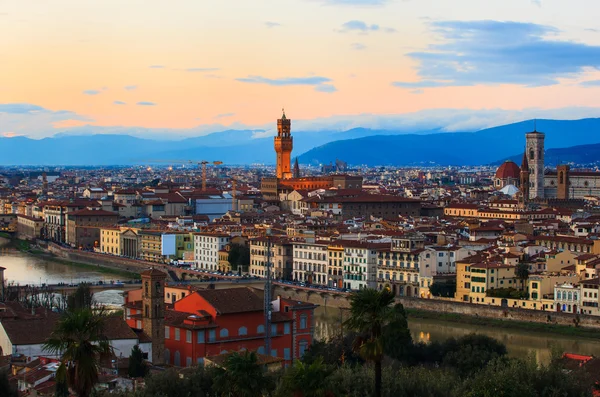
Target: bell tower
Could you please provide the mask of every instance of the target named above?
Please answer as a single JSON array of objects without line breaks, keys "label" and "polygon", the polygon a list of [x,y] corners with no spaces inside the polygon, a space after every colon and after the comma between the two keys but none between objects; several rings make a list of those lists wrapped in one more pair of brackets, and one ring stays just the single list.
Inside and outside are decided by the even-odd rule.
[{"label": "bell tower", "polygon": [[160,365],[165,363],[164,359],[165,343],[165,313],[164,292],[166,273],[152,268],[141,273],[142,285],[142,323],[144,332],[152,339],[152,352],[149,358],[153,365]]},{"label": "bell tower", "polygon": [[284,109],[281,119],[277,119],[277,125],[278,133],[274,140],[274,146],[277,157],[276,160],[276,175],[278,179],[288,179],[292,177],[291,168],[291,154],[293,147],[293,138],[291,135],[291,120],[286,117]]},{"label": "bell tower", "polygon": [[544,147],[545,133],[539,132],[534,127],[534,131],[526,134],[526,148],[530,170],[530,190],[529,199],[544,198]]}]

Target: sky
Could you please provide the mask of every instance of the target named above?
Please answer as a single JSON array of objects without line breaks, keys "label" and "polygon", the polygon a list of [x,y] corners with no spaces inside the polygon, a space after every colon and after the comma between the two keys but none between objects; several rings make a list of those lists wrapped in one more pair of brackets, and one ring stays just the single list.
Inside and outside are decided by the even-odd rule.
[{"label": "sky", "polygon": [[271,133],[284,106],[296,129],[340,129],[356,127],[391,128],[427,120],[434,127],[449,131],[478,129],[529,118],[577,118],[598,116],[600,89],[600,2],[596,0],[359,0],[88,0],[0,0],[0,136],[42,138],[58,134],[117,133],[172,139],[227,129],[264,129]]}]

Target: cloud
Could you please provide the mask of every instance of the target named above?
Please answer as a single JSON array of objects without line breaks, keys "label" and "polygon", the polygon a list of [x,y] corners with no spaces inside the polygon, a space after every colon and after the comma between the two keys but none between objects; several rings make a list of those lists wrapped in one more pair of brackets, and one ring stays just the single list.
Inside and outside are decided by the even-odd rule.
[{"label": "cloud", "polygon": [[51,110],[34,104],[24,103],[0,103],[0,113],[2,130],[17,135],[22,135],[30,137],[43,137],[53,134],[57,125],[66,124],[74,125],[77,123],[89,123],[95,120],[68,110]]},{"label": "cloud", "polygon": [[235,113],[222,113],[224,114],[219,114],[215,116],[214,115],[214,119],[228,118],[231,117],[235,116]]},{"label": "cloud", "polygon": [[586,31],[595,33],[599,33],[600,31],[599,29],[591,28],[587,28],[583,30]]},{"label": "cloud", "polygon": [[360,43],[352,43],[351,46],[352,49],[357,50],[362,50],[366,49],[366,46],[364,44]]},{"label": "cloud", "polygon": [[357,20],[352,20],[343,24],[341,28],[340,32],[344,32],[357,31],[362,32],[377,31],[380,29],[379,25],[373,24],[370,25],[363,21]]},{"label": "cloud", "polygon": [[163,65],[152,65],[150,66],[149,67],[149,68],[154,69],[162,69],[166,67]]},{"label": "cloud", "polygon": [[260,76],[247,76],[249,77],[236,79],[237,81],[245,83],[264,84],[274,86],[313,86],[316,92],[335,92],[336,88],[328,83],[333,80],[329,78],[320,76],[298,77],[288,77],[276,79],[272,79]]},{"label": "cloud", "polygon": [[12,138],[20,136],[23,136],[20,134],[18,134],[14,132],[3,132],[2,135],[3,137],[8,138]]},{"label": "cloud", "polygon": [[581,86],[586,87],[599,87],[600,85],[600,80],[591,80],[589,81],[584,81],[578,84]]},{"label": "cloud", "polygon": [[83,90],[83,94],[92,96],[100,94],[101,91],[99,90],[85,90],[84,92]]},{"label": "cloud", "polygon": [[156,106],[156,103],[147,101],[139,101],[141,102],[137,102],[136,105],[143,106]]},{"label": "cloud", "polygon": [[126,102],[116,100],[116,101],[113,102],[113,104],[118,105],[126,105]]},{"label": "cloud", "polygon": [[334,86],[330,84],[322,84],[315,86],[315,91],[320,92],[328,93],[332,93],[337,91],[337,88]]},{"label": "cloud", "polygon": [[544,86],[557,84],[561,78],[575,78],[587,68],[600,68],[600,47],[571,41],[553,39],[559,32],[556,28],[532,23],[485,21],[447,21],[430,23],[431,31],[440,38],[441,44],[432,44],[425,51],[411,52],[406,55],[418,62],[417,73],[422,80],[418,83],[394,82],[395,86],[405,88],[448,86],[467,86],[479,84],[495,85],[500,84],[514,84],[526,86]]},{"label": "cloud", "polygon": [[187,72],[202,72],[217,71],[221,69],[217,68],[186,68],[188,69],[183,69]]},{"label": "cloud", "polygon": [[269,21],[267,21],[263,24],[268,28],[280,27],[281,25],[280,23]]},{"label": "cloud", "polygon": [[10,103],[8,104],[0,104],[0,114],[31,114],[40,112],[45,110],[43,107],[31,104],[23,103]]},{"label": "cloud", "polygon": [[125,86],[124,89],[129,91],[134,90],[138,88],[137,85],[127,85],[129,86]]},{"label": "cloud", "polygon": [[409,92],[412,94],[417,94],[415,95],[423,94],[424,92],[424,90],[420,89],[416,89]]}]

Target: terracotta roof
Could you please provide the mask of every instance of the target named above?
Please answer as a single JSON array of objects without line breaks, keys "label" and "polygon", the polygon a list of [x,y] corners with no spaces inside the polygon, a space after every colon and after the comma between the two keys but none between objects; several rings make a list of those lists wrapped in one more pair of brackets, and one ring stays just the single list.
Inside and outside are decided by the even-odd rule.
[{"label": "terracotta roof", "polygon": [[121,316],[108,316],[104,321],[104,336],[110,340],[131,339],[137,339],[138,335],[132,330]]},{"label": "terracotta roof", "polygon": [[0,325],[0,327],[3,327],[10,341],[14,345],[25,345],[40,344],[45,342],[52,332],[59,317],[59,316],[53,313],[47,317],[30,319],[3,319]]},{"label": "terracotta roof", "polygon": [[200,290],[195,292],[206,300],[211,305],[215,308],[218,314],[227,314],[257,311],[263,311],[264,307],[263,299],[259,297],[249,288],[228,288],[230,289],[208,290]]},{"label": "terracotta roof", "polygon": [[156,276],[166,278],[167,276],[167,274],[166,273],[161,271],[154,268],[151,268],[140,273],[141,276],[158,277]]},{"label": "terracotta roof", "polygon": [[97,210],[84,209],[75,211],[68,213],[68,216],[119,216],[119,214],[115,212],[113,212],[102,210]]},{"label": "terracotta roof", "polygon": [[518,165],[512,161],[508,160],[502,164],[497,170],[495,176],[498,179],[509,179],[507,178],[518,179],[520,176],[520,169]]}]

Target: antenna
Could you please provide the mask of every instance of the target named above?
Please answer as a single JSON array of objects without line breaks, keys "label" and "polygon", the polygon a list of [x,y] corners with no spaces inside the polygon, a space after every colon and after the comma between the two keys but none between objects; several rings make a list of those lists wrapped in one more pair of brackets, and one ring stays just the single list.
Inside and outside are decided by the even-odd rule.
[{"label": "antenna", "polygon": [[537,119],[534,118],[534,132],[537,132],[536,123],[537,125]]},{"label": "antenna", "polygon": [[266,279],[264,289],[264,294],[265,338],[265,354],[270,356],[271,352],[271,283],[272,285],[271,276],[271,236],[272,232],[270,227],[266,229],[267,246],[266,269]]}]

